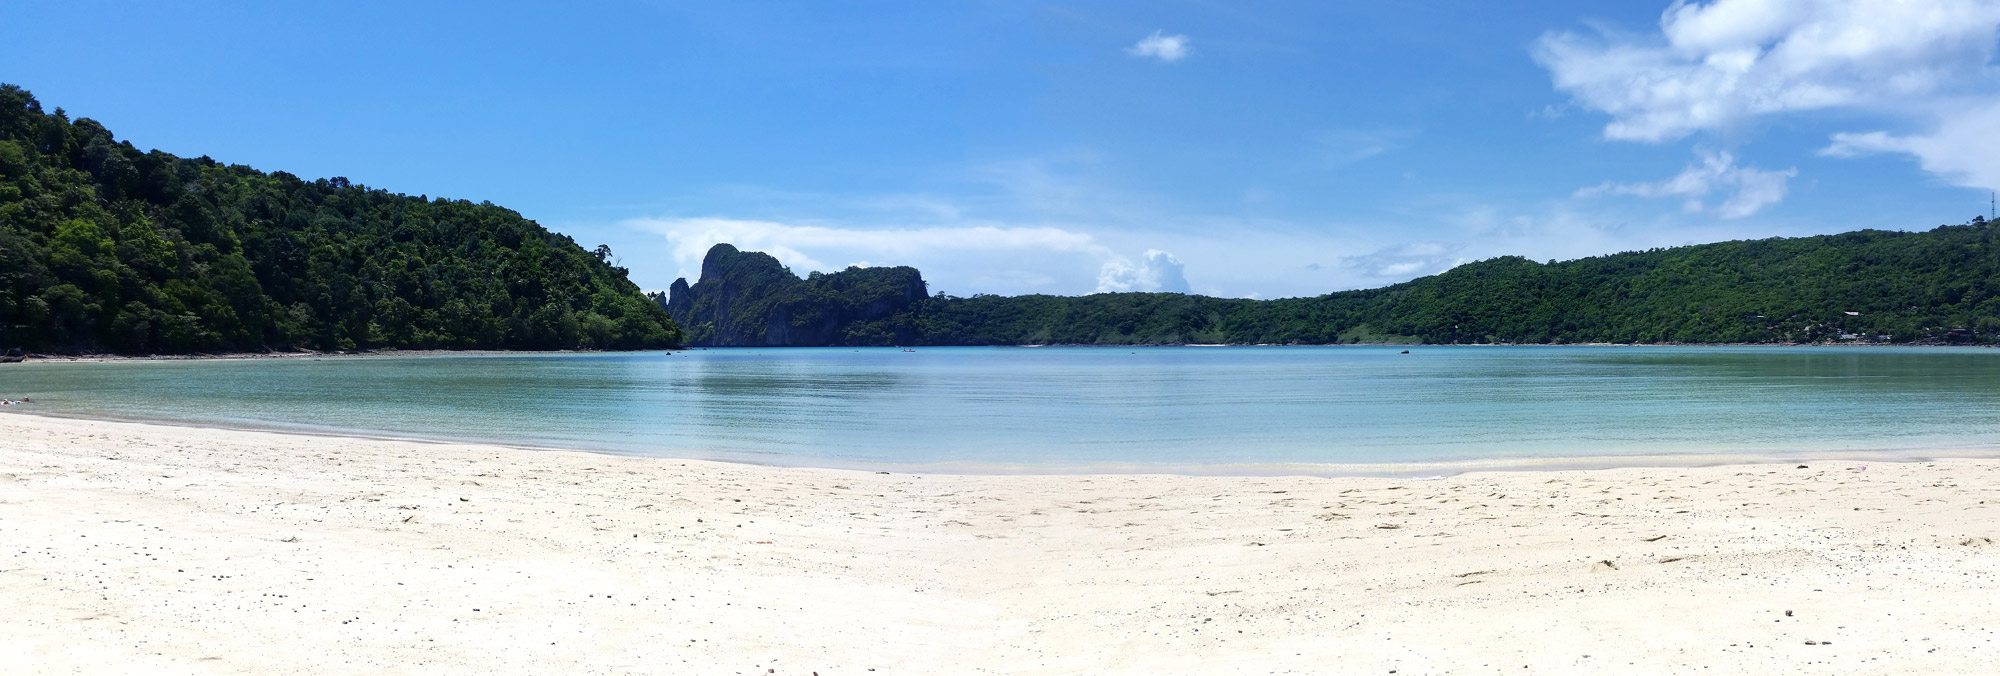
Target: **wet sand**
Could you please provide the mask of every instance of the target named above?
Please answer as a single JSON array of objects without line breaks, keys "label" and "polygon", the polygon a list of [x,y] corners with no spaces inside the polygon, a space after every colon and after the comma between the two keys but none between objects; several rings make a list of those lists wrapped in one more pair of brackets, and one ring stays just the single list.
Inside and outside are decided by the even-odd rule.
[{"label": "wet sand", "polygon": [[1011,674],[1982,673],[2000,662],[2000,460],[1821,463],[1471,473],[1436,479],[1127,475],[941,475],[769,467],[464,445],[203,429],[0,414],[0,673],[375,674]]}]

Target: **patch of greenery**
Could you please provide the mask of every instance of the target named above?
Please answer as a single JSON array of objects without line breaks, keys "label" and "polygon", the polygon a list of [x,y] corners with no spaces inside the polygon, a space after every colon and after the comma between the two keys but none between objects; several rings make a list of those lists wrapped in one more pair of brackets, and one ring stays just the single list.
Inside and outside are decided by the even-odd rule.
[{"label": "patch of greenery", "polygon": [[680,342],[680,329],[610,262],[608,248],[589,251],[510,210],[493,205],[390,193],[336,178],[305,181],[293,175],[139,150],[88,118],[70,119],[60,108],[48,114],[27,90],[0,84],[0,346],[67,352],[176,353],[303,348],[346,350],[361,348],[620,349],[668,346]]},{"label": "patch of greenery", "polygon": [[[904,344],[959,345],[1078,344],[1082,345],[1434,343],[1801,343],[1843,341],[1905,343],[2000,342],[2000,228],[1977,217],[1972,223],[1918,232],[1868,230],[1825,236],[1738,241],[1624,253],[1547,264],[1509,256],[1467,264],[1440,274],[1382,288],[1262,301],[1163,293],[1125,293],[1078,296],[931,296],[897,311],[895,341]],[[815,308],[851,307],[858,299],[785,292],[782,302],[769,302],[757,284],[737,284],[733,304],[703,305],[702,318],[743,327],[767,326],[780,304],[786,317],[827,317]],[[872,344],[856,342],[759,342],[747,331],[701,334],[703,344]],[[715,289],[729,286],[733,268],[704,269],[704,283]],[[783,270],[773,259],[763,268]]]}]

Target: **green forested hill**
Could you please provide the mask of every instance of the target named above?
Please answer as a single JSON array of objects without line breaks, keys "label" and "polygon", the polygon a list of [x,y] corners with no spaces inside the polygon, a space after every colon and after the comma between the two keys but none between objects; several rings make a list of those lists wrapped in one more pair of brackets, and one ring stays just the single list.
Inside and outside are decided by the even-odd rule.
[{"label": "green forested hill", "polygon": [[174,353],[301,348],[638,348],[676,344],[681,335],[664,311],[605,259],[607,251],[590,252],[503,207],[390,193],[335,178],[306,181],[289,174],[135,149],[92,120],[45,112],[28,91],[0,84],[0,346],[71,352]]},{"label": "green forested hill", "polygon": [[[1940,227],[1927,232],[1860,231],[1836,235],[1727,242],[1542,263],[1516,257],[1490,259],[1397,285],[1311,297],[1260,301],[1159,293],[1096,294],[1085,296],[932,296],[907,310],[916,329],[903,343],[941,345],[1255,343],[1326,344],[1365,342],[1482,343],[1770,343],[1850,340],[1892,342],[2000,342],[2000,228],[1977,219],[1972,225]],[[862,344],[835,338],[824,344]]]},{"label": "green forested hill", "polygon": [[1940,227],[1926,232],[1860,231],[1835,235],[1728,242],[1603,256],[1545,265],[1517,258],[1495,259],[1371,293],[1363,321],[1387,331],[1422,337],[1426,342],[1814,342],[1840,339],[1843,332],[1871,340],[1886,335],[1889,342],[1995,340],[2000,329],[2000,230],[1978,219],[1973,225]]}]

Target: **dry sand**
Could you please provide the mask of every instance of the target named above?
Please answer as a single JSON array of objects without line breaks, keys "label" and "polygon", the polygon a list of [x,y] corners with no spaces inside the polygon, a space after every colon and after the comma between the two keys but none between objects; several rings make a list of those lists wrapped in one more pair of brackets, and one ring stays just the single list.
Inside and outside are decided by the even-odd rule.
[{"label": "dry sand", "polygon": [[1980,460],[1858,465],[1853,462],[1466,474],[1442,479],[1148,476],[947,476],[765,467],[476,446],[242,432],[0,414],[0,673],[485,674],[1343,674],[1994,673],[2000,669],[2000,462]]}]

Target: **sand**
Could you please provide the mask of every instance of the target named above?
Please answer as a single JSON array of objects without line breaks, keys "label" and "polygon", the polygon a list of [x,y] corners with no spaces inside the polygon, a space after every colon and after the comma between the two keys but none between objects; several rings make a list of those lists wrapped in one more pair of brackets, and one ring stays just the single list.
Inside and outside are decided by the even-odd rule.
[{"label": "sand", "polygon": [[2000,656],[2000,461],[1961,460],[1468,473],[1439,479],[1163,476],[961,476],[783,468],[494,447],[186,428],[0,414],[0,674],[1343,674],[1994,673]]}]

